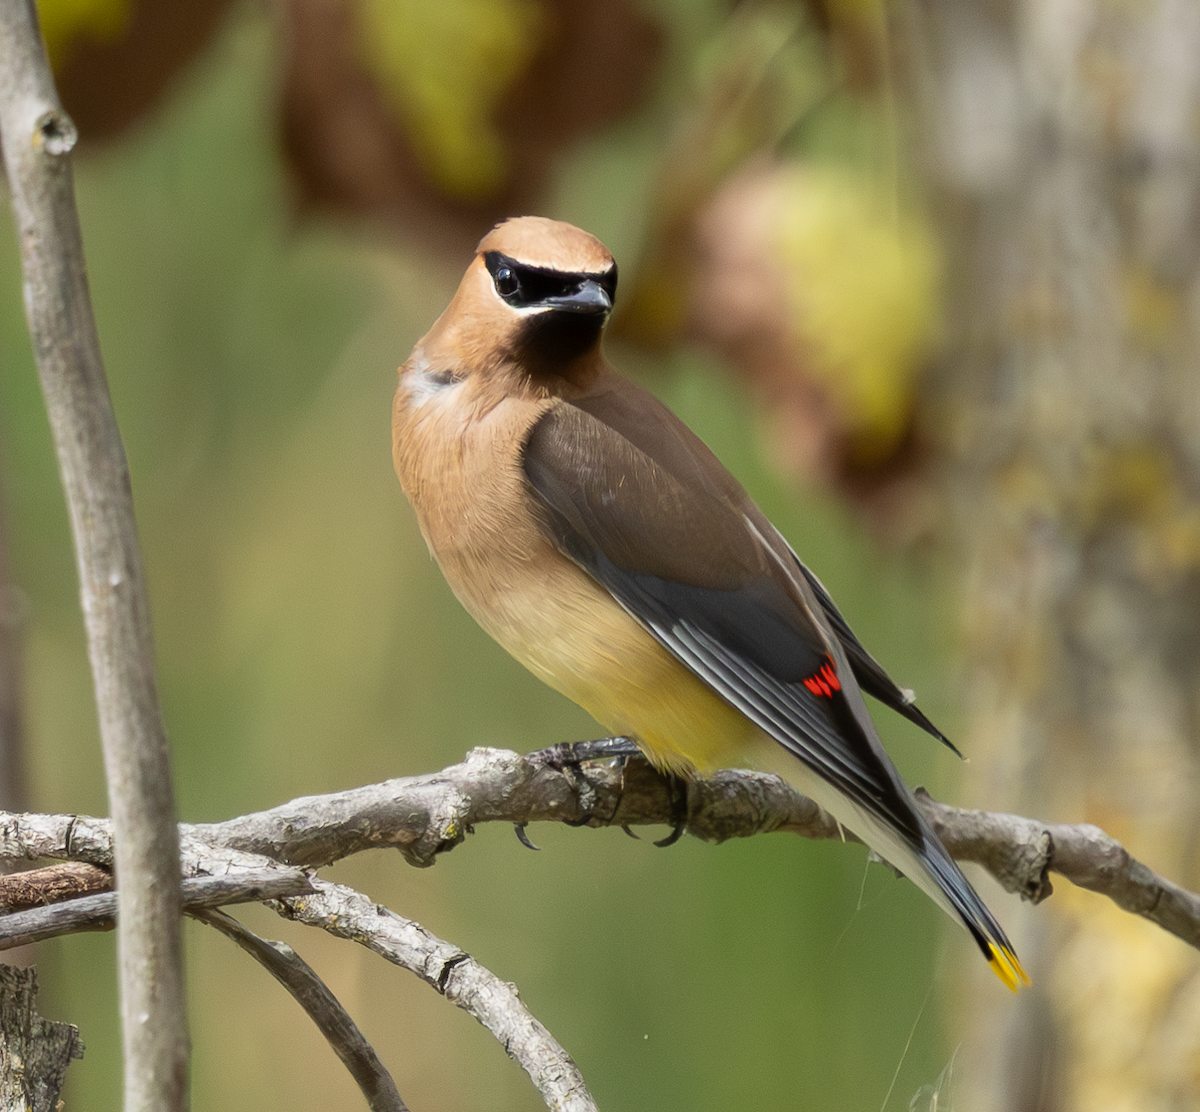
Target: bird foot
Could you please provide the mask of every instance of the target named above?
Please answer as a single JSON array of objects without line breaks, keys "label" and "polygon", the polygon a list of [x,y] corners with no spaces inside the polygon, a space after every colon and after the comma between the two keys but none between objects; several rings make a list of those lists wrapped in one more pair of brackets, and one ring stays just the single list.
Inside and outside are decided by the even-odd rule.
[{"label": "bird foot", "polygon": [[625,736],[615,736],[583,741],[559,743],[528,754],[526,760],[545,765],[563,773],[569,770],[578,771],[579,766],[586,761],[626,758],[642,754],[633,738]]},{"label": "bird foot", "polygon": [[[589,825],[595,817],[592,807],[596,796],[582,771],[582,764],[589,761],[617,759],[623,763],[631,757],[645,756],[636,742],[628,736],[615,736],[576,742],[559,743],[528,754],[526,760],[560,771],[579,795],[582,812],[581,818],[563,821],[572,826]],[[668,777],[673,821],[671,833],[652,844],[663,848],[675,844],[685,832],[687,823],[687,780],[665,772]],[[540,849],[527,837],[525,824],[514,824],[514,831],[519,841],[529,849]],[[637,839],[638,835],[625,823],[620,826],[630,837]]]}]

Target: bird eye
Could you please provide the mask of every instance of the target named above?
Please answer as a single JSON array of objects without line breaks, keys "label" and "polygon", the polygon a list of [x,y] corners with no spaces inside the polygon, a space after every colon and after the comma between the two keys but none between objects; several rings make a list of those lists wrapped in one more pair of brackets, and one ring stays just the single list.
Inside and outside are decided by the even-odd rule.
[{"label": "bird eye", "polygon": [[501,266],[495,271],[494,282],[497,292],[503,297],[507,298],[516,293],[520,285],[518,278],[511,268],[507,266]]}]

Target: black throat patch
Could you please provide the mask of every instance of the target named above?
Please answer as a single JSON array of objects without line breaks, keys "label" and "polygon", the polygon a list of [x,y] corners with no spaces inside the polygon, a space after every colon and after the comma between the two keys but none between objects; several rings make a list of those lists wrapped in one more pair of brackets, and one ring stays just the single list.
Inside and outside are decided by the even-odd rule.
[{"label": "black throat patch", "polygon": [[616,264],[602,272],[568,272],[532,266],[495,251],[485,253],[484,260],[497,295],[515,310],[526,311],[515,335],[511,354],[522,366],[535,375],[561,374],[566,365],[588,352],[598,341],[615,295],[617,280]]}]

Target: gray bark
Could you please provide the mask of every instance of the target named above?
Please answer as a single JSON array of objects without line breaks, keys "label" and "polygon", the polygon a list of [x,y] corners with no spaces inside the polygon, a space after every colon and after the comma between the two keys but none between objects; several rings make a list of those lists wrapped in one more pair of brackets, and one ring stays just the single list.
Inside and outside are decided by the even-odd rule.
[{"label": "gray bark", "polygon": [[34,969],[21,969],[0,965],[0,1108],[5,1112],[53,1112],[58,1106],[58,1098],[70,1060],[83,1057],[84,1047],[76,1027],[43,1019],[36,1012],[37,978]]},{"label": "gray bark", "polygon": [[89,294],[69,158],[76,137],[74,126],[60,105],[40,38],[32,0],[8,0],[0,6],[0,133],[22,255],[26,311],[60,465],[73,532],[115,834],[115,866],[122,879],[118,959],[125,1060],[125,1107],[128,1112],[182,1112],[187,1106],[188,1041],[182,966],[178,841],[167,745],[157,697],[150,617],[137,539],[127,464],[111,406]]},{"label": "gray bark", "polygon": [[[991,805],[1095,821],[1184,884],[1195,887],[1200,836],[1200,622],[1200,161],[1195,124],[1200,112],[1200,7],[1187,0],[1108,5],[1094,0],[911,0],[893,8],[919,107],[918,129],[948,253],[950,308],[944,373],[932,384],[930,426],[943,437],[942,478],[949,496],[949,539],[965,577],[963,608],[970,791]],[[963,1101],[976,1112],[1192,1108],[1200,1099],[1200,1080],[1194,1070],[1194,1018],[1200,1005],[1200,963],[1078,900],[1061,900],[1050,912],[1015,924],[1014,941],[1029,959],[1036,986],[1011,1019],[1012,1040],[995,1039],[999,1017],[982,1006],[969,970],[963,971],[963,1028],[976,1030],[959,1059]]]}]

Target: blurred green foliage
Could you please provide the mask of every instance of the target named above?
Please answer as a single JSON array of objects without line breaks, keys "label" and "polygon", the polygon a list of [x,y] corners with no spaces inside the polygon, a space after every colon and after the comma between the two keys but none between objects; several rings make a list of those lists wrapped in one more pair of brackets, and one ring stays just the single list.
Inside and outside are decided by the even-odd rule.
[{"label": "blurred green foliage", "polygon": [[[292,798],[445,766],[479,743],[526,750],[598,732],[584,714],[539,684],[477,630],[440,580],[391,472],[388,423],[395,368],[448,299],[467,259],[418,256],[344,228],[293,224],[269,126],[277,45],[266,13],[242,12],[153,122],[118,147],[79,161],[78,189],[92,284],[115,403],[127,444],[155,610],[163,696],[184,820],[215,820]],[[431,871],[415,872],[390,853],[368,854],[329,871],[463,947],[508,981],[577,1059],[603,1108],[656,1112],[783,1108],[879,1109],[897,1070],[892,1110],[938,1076],[949,1056],[931,1008],[916,1022],[935,972],[942,917],[908,884],[865,862],[863,848],[770,836],[714,848],[689,839],[666,851],[610,831],[534,829],[543,853],[529,854],[504,827],[484,828]],[[33,603],[28,639],[30,741],[37,809],[105,813],[106,805],[68,530],[24,327],[15,243],[7,230],[0,246],[3,476],[16,576]],[[843,510],[781,486],[758,457],[753,413],[718,367],[681,350],[656,369],[655,386],[737,472],[842,603],[862,636],[940,721],[945,704],[934,595],[916,573],[872,549]],[[222,937],[188,926],[196,1109],[360,1107],[347,1074],[285,994]],[[241,914],[259,932],[287,939],[315,965],[365,1028],[414,1110],[530,1110],[541,1107],[526,1078],[483,1031],[416,980],[357,949],[250,909]],[[67,1109],[109,1109],[119,1104],[119,1036],[113,992],[112,935],[74,937],[39,947],[46,1015],[80,1024],[88,1053],[68,1074]],[[591,228],[632,263],[662,123],[654,108],[574,156],[547,211]],[[910,779],[952,771],[951,760],[899,720],[880,724]],[[679,57],[701,44],[710,7],[667,7]],[[611,352],[632,373],[648,371],[631,352]]]}]

